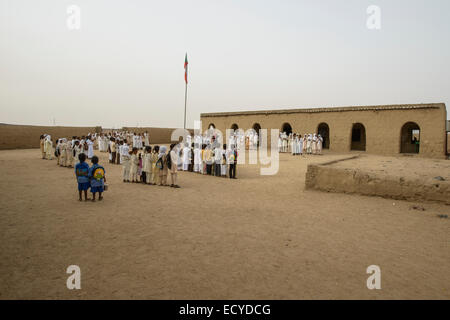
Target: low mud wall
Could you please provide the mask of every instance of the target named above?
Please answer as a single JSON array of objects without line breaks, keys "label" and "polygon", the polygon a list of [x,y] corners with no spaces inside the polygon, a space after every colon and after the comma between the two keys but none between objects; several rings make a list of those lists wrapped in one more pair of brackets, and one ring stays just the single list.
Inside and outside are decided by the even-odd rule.
[{"label": "low mud wall", "polygon": [[[0,124],[0,150],[17,149],[40,148],[39,136],[45,133],[50,134],[53,140],[63,137],[84,136],[90,133],[109,132],[113,130],[100,127],[77,127],[55,126],[43,126],[21,125]],[[155,144],[167,144],[171,143],[171,134],[176,129],[170,128],[165,128],[143,127],[138,128],[134,127],[124,128],[123,129],[133,132],[140,133],[149,132],[150,143]],[[193,136],[193,130],[189,130],[191,133]]]},{"label": "low mud wall", "polygon": [[310,164],[307,169],[305,183],[306,189],[330,192],[335,192],[373,196],[378,196],[395,199],[414,201],[437,201],[450,205],[450,181],[442,181],[434,179],[425,180],[419,180],[395,177],[365,172],[357,169],[341,168],[337,168],[333,167],[333,163],[354,159],[356,157],[352,157],[332,162],[320,164]]},{"label": "low mud wall", "polygon": [[101,127],[74,127],[52,126],[42,126],[18,125],[0,124],[0,150],[17,149],[40,148],[40,135],[45,133],[50,134],[53,140],[57,138],[64,137],[81,136],[96,132],[96,130],[101,130]]}]

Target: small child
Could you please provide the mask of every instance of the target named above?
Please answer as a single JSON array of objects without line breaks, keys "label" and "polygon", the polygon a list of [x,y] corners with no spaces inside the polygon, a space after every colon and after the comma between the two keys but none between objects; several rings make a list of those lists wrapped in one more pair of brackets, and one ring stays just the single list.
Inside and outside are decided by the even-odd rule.
[{"label": "small child", "polygon": [[122,151],[125,153],[122,156],[122,160],[121,161],[123,168],[123,182],[130,182],[130,178],[131,158],[131,152],[133,151],[127,149]]},{"label": "small child", "polygon": [[139,162],[138,167],[137,176],[138,174],[138,182],[139,182],[145,183],[145,180],[143,176],[143,161],[142,152],[139,152],[138,157]]},{"label": "small child", "polygon": [[137,177],[139,161],[137,154],[138,150],[136,147],[133,147],[130,160],[131,165],[130,168],[130,179],[132,183],[138,182],[138,178]]},{"label": "small child", "polygon": [[156,165],[156,163],[158,159],[159,150],[159,146],[155,146],[151,157],[152,169],[152,185],[156,185],[159,184],[159,169]]},{"label": "small child", "polygon": [[147,145],[145,148],[145,151],[143,159],[143,182],[147,184],[152,184],[152,147]]},{"label": "small child", "polygon": [[90,186],[89,177],[89,165],[85,162],[86,158],[86,156],[84,153],[80,153],[78,158],[80,162],[76,164],[75,169],[75,173],[77,180],[78,184],[79,196],[79,201],[82,201],[82,191],[84,191],[85,197],[85,201],[87,201],[88,200],[87,195],[87,190],[88,190]]},{"label": "small child", "polygon": [[222,154],[221,172],[221,176],[226,178],[227,173],[227,169],[226,152],[226,148],[227,148],[226,144],[223,145]]},{"label": "small child", "polygon": [[103,200],[102,194],[104,190],[104,182],[106,182],[105,171],[105,169],[101,166],[98,163],[99,160],[97,156],[93,156],[91,160],[92,164],[93,164],[91,168],[89,170],[89,175],[91,188],[91,192],[93,196],[93,197],[92,201],[95,202],[96,198],[96,194],[98,191],[99,195],[99,201]]}]

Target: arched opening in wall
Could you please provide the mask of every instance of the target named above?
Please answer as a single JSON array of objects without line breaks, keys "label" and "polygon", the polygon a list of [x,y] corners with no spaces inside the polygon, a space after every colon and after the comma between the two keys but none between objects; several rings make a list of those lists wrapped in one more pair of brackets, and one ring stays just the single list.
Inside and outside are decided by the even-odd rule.
[{"label": "arched opening in wall", "polygon": [[325,149],[329,149],[330,143],[330,138],[329,127],[327,123],[320,123],[318,126],[317,132],[323,139],[322,148]]},{"label": "arched opening in wall", "polygon": [[255,131],[258,136],[257,145],[259,148],[261,136],[260,130],[261,132],[261,125],[258,123],[256,123],[252,125],[254,126],[252,127],[254,131]]},{"label": "arched opening in wall", "polygon": [[215,129],[216,128],[214,124],[215,123],[211,123],[208,125],[208,129]]},{"label": "arched opening in wall", "polygon": [[400,153],[419,153],[420,143],[420,128],[417,123],[413,122],[407,122],[402,126],[401,131],[401,144]]},{"label": "arched opening in wall", "polygon": [[281,132],[285,132],[288,135],[292,133],[292,128],[290,124],[289,123],[285,123],[282,125]]},{"label": "arched opening in wall", "polygon": [[239,129],[238,125],[235,123],[233,125],[232,123],[231,129],[235,131]]},{"label": "arched opening in wall", "polygon": [[351,137],[351,150],[365,151],[366,149],[366,133],[364,125],[360,123],[355,123],[352,128]]}]

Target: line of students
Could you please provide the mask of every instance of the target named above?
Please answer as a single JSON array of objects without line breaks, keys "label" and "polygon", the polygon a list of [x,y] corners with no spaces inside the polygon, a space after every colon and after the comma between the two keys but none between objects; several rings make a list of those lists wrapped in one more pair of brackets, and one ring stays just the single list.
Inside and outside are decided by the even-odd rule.
[{"label": "line of students", "polygon": [[227,148],[226,144],[221,145],[213,138],[211,144],[205,144],[201,145],[201,150],[199,145],[192,144],[190,148],[188,144],[186,144],[182,151],[182,156],[183,160],[182,165],[183,170],[220,177],[226,177],[228,171],[229,178],[236,179],[236,170],[238,153],[236,148]]},{"label": "line of students", "polygon": [[282,152],[286,153],[289,152],[293,155],[314,154],[322,154],[323,139],[321,135],[311,134],[304,134],[303,138],[301,134],[294,133],[289,134],[289,138],[284,132],[280,134],[278,145],[278,150],[281,154]]},{"label": "line of students", "polygon": [[175,151],[175,144],[172,144],[168,154],[166,154],[167,148],[166,146],[154,146],[156,147],[147,146],[141,149],[133,147],[130,151],[126,139],[122,146],[120,154],[120,161],[123,167],[123,182],[142,183],[149,185],[169,186],[167,179],[168,174],[170,171],[171,182],[170,187],[179,188],[181,187],[177,184],[177,171],[178,155]]},{"label": "line of students", "polygon": [[230,178],[236,179],[237,154],[237,150],[227,149],[225,144],[221,148],[219,144],[203,145],[202,148],[196,148],[194,143],[190,148],[187,142],[182,149],[180,144],[172,144],[167,155],[167,147],[163,146],[150,146],[140,149],[135,147],[130,150],[125,139],[121,145],[120,154],[120,162],[123,167],[123,182],[142,183],[153,185],[167,186],[168,173],[170,172],[171,180],[171,187],[179,188],[177,181],[177,171],[184,171],[194,172],[207,175],[213,175],[219,177],[226,177],[228,172]]}]

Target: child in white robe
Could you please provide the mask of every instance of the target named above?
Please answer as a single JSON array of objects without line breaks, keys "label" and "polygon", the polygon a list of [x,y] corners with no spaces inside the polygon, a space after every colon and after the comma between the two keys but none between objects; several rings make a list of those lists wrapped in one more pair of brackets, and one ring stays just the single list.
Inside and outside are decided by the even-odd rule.
[{"label": "child in white robe", "polygon": [[90,137],[88,137],[86,141],[86,143],[88,147],[87,154],[87,156],[90,160],[94,155],[94,150],[93,146],[94,144]]},{"label": "child in white robe", "polygon": [[66,152],[66,143],[65,139],[61,139],[59,144],[58,144],[60,156],[59,157],[59,165],[63,167],[67,166],[66,165],[66,157],[67,159]]},{"label": "child in white robe", "polygon": [[123,178],[123,182],[130,182],[130,178],[131,156],[129,151],[127,154],[123,153],[121,157],[121,162],[123,170],[122,173]]},{"label": "child in white robe", "polygon": [[75,140],[73,150],[74,157],[75,163],[75,167],[79,162],[79,156],[82,152],[82,148],[79,140]]},{"label": "child in white robe", "polygon": [[72,143],[71,141],[67,141],[66,144],[66,166],[69,167],[73,167],[73,152]]},{"label": "child in white robe", "polygon": [[317,154],[322,154],[322,151],[323,139],[319,133],[317,141]]},{"label": "child in white robe", "polygon": [[227,152],[227,148],[226,144],[223,145],[222,154],[221,172],[221,176],[226,178],[227,174],[227,170],[228,168],[226,156]]},{"label": "child in white robe", "polygon": [[143,167],[142,169],[144,173],[145,171],[145,181],[142,181],[147,184],[151,184],[152,180],[152,149],[150,146],[146,146],[143,158]]},{"label": "child in white robe", "polygon": [[194,150],[194,172],[200,172],[201,162],[202,164],[201,153],[201,149],[200,149],[198,144],[196,144]]},{"label": "child in white robe", "polygon": [[290,137],[291,151],[291,155],[296,155],[296,138],[297,140],[296,134],[294,134]]},{"label": "child in white robe", "polygon": [[299,135],[297,145],[298,154],[301,155],[303,154],[303,137],[302,139],[301,135]]},{"label": "child in white robe", "polygon": [[149,146],[150,145],[149,141],[149,137],[148,132],[145,132],[144,135],[144,140],[145,146]]},{"label": "child in white robe", "polygon": [[307,145],[306,143],[307,154],[311,154],[312,150],[311,144],[312,142],[312,138],[310,133],[307,138]]},{"label": "child in white robe", "polygon": [[183,169],[184,171],[188,171],[189,165],[191,162],[190,155],[191,157],[191,151],[189,147],[188,143],[186,143],[185,146],[182,151],[182,161]]},{"label": "child in white robe", "polygon": [[[278,152],[281,153],[282,151],[282,137],[280,132],[278,140]],[[233,147],[232,145],[231,148]]]},{"label": "child in white robe", "polygon": [[131,164],[130,171],[130,181],[134,183],[137,182],[139,182],[138,177],[138,170],[139,162],[138,153],[138,149],[134,147],[133,148],[130,160]]},{"label": "child in white robe", "polygon": [[316,154],[317,150],[317,138],[316,134],[313,134],[312,141],[312,154]]}]

